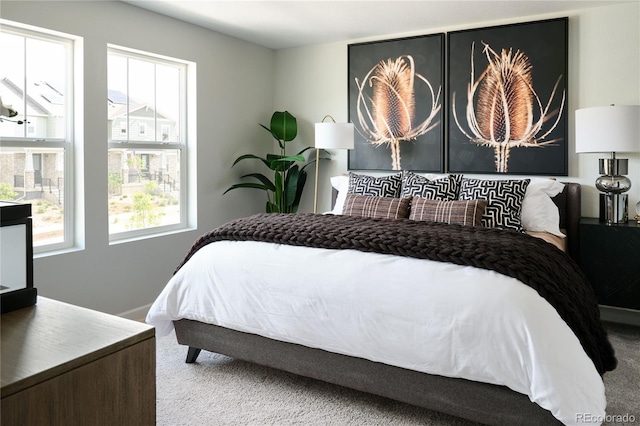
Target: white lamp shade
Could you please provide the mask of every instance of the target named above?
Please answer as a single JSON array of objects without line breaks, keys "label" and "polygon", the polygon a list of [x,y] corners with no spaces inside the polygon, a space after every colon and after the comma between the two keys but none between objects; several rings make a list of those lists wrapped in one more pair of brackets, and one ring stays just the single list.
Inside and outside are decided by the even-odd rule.
[{"label": "white lamp shade", "polygon": [[580,109],[575,111],[575,137],[577,153],[590,152],[640,152],[640,105],[632,106],[609,106]]},{"label": "white lamp shade", "polygon": [[354,125],[351,123],[315,123],[315,148],[320,149],[354,149]]}]

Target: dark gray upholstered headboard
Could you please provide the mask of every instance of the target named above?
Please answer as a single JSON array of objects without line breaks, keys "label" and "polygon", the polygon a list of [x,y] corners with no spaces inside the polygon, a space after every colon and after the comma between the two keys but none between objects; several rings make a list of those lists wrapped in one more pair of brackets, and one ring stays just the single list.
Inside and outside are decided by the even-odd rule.
[{"label": "dark gray upholstered headboard", "polygon": [[[560,228],[566,230],[567,238],[567,252],[571,258],[578,262],[579,250],[579,224],[581,216],[581,186],[577,183],[569,183],[565,182],[564,191],[552,199],[558,207],[560,215]],[[337,197],[337,190],[333,187],[332,196],[332,206],[334,205]]]},{"label": "dark gray upholstered headboard", "polygon": [[560,217],[560,228],[566,230],[567,238],[567,251],[571,258],[578,262],[579,258],[579,227],[581,215],[581,185],[577,183],[564,182],[564,187],[563,192],[553,198],[554,203],[558,206]]}]

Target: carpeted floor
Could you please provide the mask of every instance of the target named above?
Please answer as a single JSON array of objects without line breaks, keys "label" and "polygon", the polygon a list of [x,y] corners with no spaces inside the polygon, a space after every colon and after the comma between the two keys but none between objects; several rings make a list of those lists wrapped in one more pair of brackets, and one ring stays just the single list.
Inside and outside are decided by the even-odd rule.
[{"label": "carpeted floor", "polygon": [[[185,364],[186,347],[176,344],[175,335],[157,338],[157,424],[170,426],[193,425],[417,425],[425,426],[438,425],[456,426],[474,425],[475,423],[391,400],[302,377],[203,351],[195,364]],[[608,404],[607,413],[613,415],[634,415],[636,424],[640,424],[640,328],[613,324],[606,324],[619,361],[618,369],[605,375],[605,381]]]}]

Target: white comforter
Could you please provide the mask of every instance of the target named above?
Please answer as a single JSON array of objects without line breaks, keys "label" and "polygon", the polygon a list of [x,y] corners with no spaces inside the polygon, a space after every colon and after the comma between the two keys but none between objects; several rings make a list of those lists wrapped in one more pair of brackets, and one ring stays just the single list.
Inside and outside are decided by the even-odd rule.
[{"label": "white comforter", "polygon": [[553,308],[532,289],[516,280],[491,271],[438,262],[354,251],[304,248],[258,242],[237,242],[223,241],[210,244],[200,250],[171,279],[150,309],[146,321],[156,327],[159,336],[171,332],[173,320],[185,318],[218,325],[241,331],[428,373],[503,385],[526,395],[565,424],[584,424],[585,413],[592,419],[604,418],[606,402],[603,382],[575,336]]}]

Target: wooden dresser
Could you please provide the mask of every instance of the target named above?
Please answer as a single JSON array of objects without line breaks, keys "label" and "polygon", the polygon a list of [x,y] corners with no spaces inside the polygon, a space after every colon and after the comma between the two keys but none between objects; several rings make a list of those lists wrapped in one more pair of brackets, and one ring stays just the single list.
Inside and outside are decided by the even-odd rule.
[{"label": "wooden dresser", "polygon": [[1,315],[1,425],[6,426],[23,425],[155,425],[156,408],[155,362],[155,329],[148,325],[38,296],[37,305]]}]

